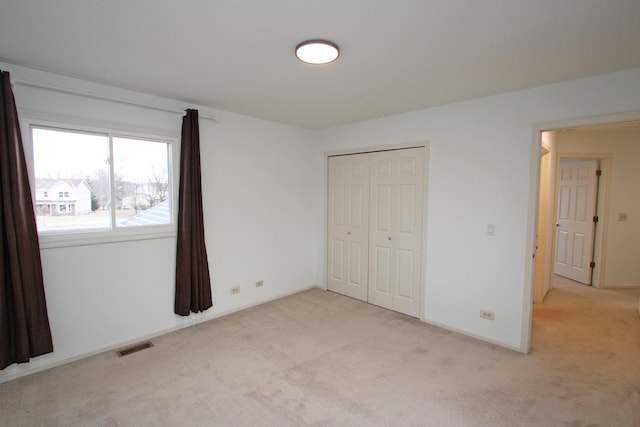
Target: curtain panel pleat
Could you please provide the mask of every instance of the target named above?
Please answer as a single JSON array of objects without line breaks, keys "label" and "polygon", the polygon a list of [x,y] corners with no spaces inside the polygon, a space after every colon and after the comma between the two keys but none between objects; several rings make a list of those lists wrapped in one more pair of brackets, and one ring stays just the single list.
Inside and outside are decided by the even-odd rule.
[{"label": "curtain panel pleat", "polygon": [[200,150],[199,134],[198,111],[189,109],[183,119],[181,149],[179,199],[179,207],[177,227],[176,275],[175,292],[175,305],[174,310],[176,314],[186,316],[193,312],[205,311],[212,306],[212,301],[209,269],[205,241],[202,201]]},{"label": "curtain panel pleat", "polygon": [[29,181],[15,101],[12,90],[9,72],[0,71],[1,76],[0,103],[0,226],[1,239],[0,250],[0,370],[12,364],[28,362],[30,358],[52,352],[53,346],[47,310],[37,230]]}]

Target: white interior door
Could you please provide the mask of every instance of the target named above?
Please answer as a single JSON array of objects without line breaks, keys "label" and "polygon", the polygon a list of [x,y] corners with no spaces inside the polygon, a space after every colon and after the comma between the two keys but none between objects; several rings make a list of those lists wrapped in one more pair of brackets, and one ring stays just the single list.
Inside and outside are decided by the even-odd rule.
[{"label": "white interior door", "polygon": [[591,264],[593,252],[594,230],[594,218],[596,210],[596,197],[598,160],[561,159],[557,205],[557,217],[556,252],[554,272],[556,274],[584,284],[591,285],[592,273]]},{"label": "white interior door", "polygon": [[328,289],[363,301],[367,301],[369,211],[369,153],[329,157],[328,162],[329,169],[328,176],[328,252],[327,260],[328,266],[327,283]]},{"label": "white interior door", "polygon": [[415,148],[371,153],[371,196],[369,267],[369,285],[368,302],[415,317],[419,317],[422,270],[422,214],[424,194],[424,148]]}]

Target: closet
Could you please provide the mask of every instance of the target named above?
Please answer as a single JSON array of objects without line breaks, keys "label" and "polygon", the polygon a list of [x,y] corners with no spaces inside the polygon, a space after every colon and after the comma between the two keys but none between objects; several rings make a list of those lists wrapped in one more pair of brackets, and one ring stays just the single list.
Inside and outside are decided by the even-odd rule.
[{"label": "closet", "polygon": [[422,252],[425,158],[425,147],[362,153],[328,157],[327,272],[327,286],[329,290],[415,317],[419,317],[422,279]]}]

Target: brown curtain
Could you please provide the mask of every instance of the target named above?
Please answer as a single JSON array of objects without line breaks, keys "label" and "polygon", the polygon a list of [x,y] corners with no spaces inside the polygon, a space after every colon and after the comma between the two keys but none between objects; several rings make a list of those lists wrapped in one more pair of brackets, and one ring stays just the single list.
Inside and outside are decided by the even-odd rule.
[{"label": "brown curtain", "polygon": [[182,130],[180,172],[179,205],[177,232],[176,272],[175,306],[174,310],[176,314],[186,316],[193,312],[205,311],[212,306],[210,278],[205,242],[202,201],[198,111],[189,109],[183,119]]},{"label": "brown curtain", "polygon": [[18,118],[9,73],[1,71],[0,103],[0,223],[1,240],[0,249],[0,370],[12,364],[28,362],[30,358],[52,352],[53,347],[46,305],[38,237]]}]

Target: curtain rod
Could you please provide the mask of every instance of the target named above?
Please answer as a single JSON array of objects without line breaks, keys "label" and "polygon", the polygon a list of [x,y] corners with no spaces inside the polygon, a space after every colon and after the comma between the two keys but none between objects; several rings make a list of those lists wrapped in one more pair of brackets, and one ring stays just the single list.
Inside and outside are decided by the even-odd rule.
[{"label": "curtain rod", "polygon": [[[12,85],[19,85],[45,89],[65,93],[82,96],[90,98],[109,101],[118,103],[160,111],[184,115],[185,110],[180,110],[162,107],[142,102],[128,100],[120,98],[92,93],[79,90],[39,83],[32,82],[16,79],[11,80]],[[215,116],[204,115],[198,113],[199,118],[209,120],[219,124],[220,119]]]}]

